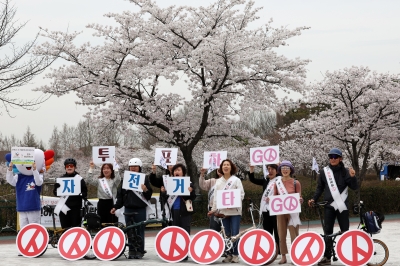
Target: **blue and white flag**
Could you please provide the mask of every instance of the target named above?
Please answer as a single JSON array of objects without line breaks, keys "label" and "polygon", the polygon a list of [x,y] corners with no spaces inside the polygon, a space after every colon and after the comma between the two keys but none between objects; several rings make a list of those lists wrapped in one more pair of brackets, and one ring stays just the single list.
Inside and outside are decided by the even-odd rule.
[{"label": "blue and white flag", "polygon": [[319,174],[319,167],[315,158],[316,157],[313,157],[312,168],[312,170],[315,170],[317,174],[318,172]]}]

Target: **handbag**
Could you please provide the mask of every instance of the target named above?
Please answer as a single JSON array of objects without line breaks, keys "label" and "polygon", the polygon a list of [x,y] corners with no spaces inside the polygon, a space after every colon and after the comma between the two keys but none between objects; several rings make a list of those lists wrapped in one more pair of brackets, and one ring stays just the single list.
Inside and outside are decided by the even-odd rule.
[{"label": "handbag", "polygon": [[188,212],[193,212],[193,210],[192,201],[189,199],[185,201],[186,208]]}]

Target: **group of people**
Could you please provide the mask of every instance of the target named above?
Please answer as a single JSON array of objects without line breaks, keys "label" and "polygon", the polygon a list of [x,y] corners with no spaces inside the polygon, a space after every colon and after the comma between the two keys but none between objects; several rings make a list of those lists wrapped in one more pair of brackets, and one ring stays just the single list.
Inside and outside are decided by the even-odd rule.
[{"label": "group of people", "polygon": [[[192,182],[188,188],[190,195],[181,196],[169,195],[165,185],[169,177],[176,176],[186,176],[186,167],[182,164],[171,165],[166,171],[166,175],[156,176],[156,166],[152,165],[152,170],[141,187],[143,193],[122,188],[121,178],[118,169],[114,169],[113,164],[102,164],[99,176],[95,177],[93,173],[94,165],[91,161],[86,180],[77,171],[77,163],[75,159],[69,158],[64,161],[65,173],[62,177],[76,177],[80,180],[81,194],[71,196],[61,196],[55,210],[59,215],[62,228],[66,228],[80,226],[82,219],[81,214],[82,200],[87,198],[87,188],[85,180],[89,183],[98,186],[97,195],[99,199],[97,209],[102,223],[112,223],[117,221],[115,214],[116,210],[125,207],[125,213],[135,213],[124,218],[126,223],[143,221],[147,219],[146,210],[153,193],[152,186],[160,188],[160,198],[166,198],[165,202],[171,210],[172,225],[178,226],[190,233],[191,216],[194,212],[187,210],[186,201],[195,199],[196,195]],[[304,203],[301,194],[301,183],[292,177],[296,170],[290,161],[283,161],[279,164],[267,164],[268,175],[263,179],[255,178],[254,166],[250,166],[249,173],[249,178],[252,183],[264,187],[260,205],[263,217],[263,228],[274,236],[275,242],[281,256],[280,264],[286,263],[288,250],[286,240],[288,229],[292,243],[299,234],[300,219],[298,214],[270,215],[269,200],[271,196],[299,193],[300,197],[300,203]],[[317,188],[313,198],[307,202],[311,206],[324,193],[323,199],[328,202],[324,213],[326,234],[332,234],[336,217],[342,232],[349,230],[349,213],[347,207],[347,191],[348,187],[354,190],[358,188],[355,172],[352,168],[346,169],[342,161],[342,152],[336,148],[332,148],[329,153],[329,165],[320,171]],[[242,211],[241,207],[233,208],[217,209],[217,190],[239,189],[242,201],[245,194],[241,180],[236,176],[237,168],[231,160],[225,158],[218,168],[216,178],[205,179],[206,168],[201,169],[199,183],[201,189],[208,191],[208,215],[210,219],[210,228],[219,231],[221,226],[214,220],[214,215],[224,215],[223,223],[227,236],[233,236],[239,233]],[[28,189],[24,191],[26,184],[18,181],[25,177],[21,174],[13,175],[11,162],[7,171],[7,181],[17,187],[17,201],[21,227],[29,223],[38,222],[38,211],[40,216],[40,200],[38,206],[36,198],[38,194],[29,193]],[[139,251],[130,249],[129,254],[129,259],[141,259],[146,252],[144,248],[144,226],[138,231],[143,240]],[[237,245],[236,241],[233,247],[222,262],[239,263]],[[143,164],[139,158],[132,158],[128,163],[129,171],[141,173]],[[43,178],[39,174],[34,163],[32,167],[33,176],[28,180],[39,187],[43,184]],[[323,258],[317,265],[331,265],[331,255],[327,249]],[[57,197],[57,189],[60,185],[56,182],[53,192]],[[24,201],[30,201],[32,207],[26,208]]]}]

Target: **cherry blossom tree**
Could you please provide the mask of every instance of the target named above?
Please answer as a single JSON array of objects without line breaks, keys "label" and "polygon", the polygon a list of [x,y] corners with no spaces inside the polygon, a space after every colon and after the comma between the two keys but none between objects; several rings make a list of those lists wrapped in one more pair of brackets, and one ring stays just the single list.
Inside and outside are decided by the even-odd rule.
[{"label": "cherry blossom tree", "polygon": [[[91,114],[94,119],[116,123],[127,123],[140,126],[159,141],[179,148],[188,168],[188,174],[193,177],[197,175],[197,166],[193,156],[194,149],[201,140],[210,140],[214,138],[230,137],[240,141],[246,141],[253,137],[250,133],[232,126],[234,119],[241,116],[245,117],[247,112],[271,108],[278,103],[277,91],[294,92],[302,92],[305,76],[307,60],[291,59],[277,53],[277,48],[286,45],[289,38],[299,35],[305,27],[290,29],[284,27],[274,28],[271,20],[258,29],[249,24],[260,19],[256,13],[261,9],[254,6],[254,1],[246,0],[219,0],[207,7],[172,6],[165,8],[159,7],[153,0],[131,0],[138,12],[128,11],[118,14],[105,14],[116,22],[118,26],[87,25],[104,44],[98,45],[84,44],[79,46],[74,43],[79,33],[54,32],[46,31],[45,36],[50,40],[36,49],[37,55],[49,55],[65,61],[65,65],[54,70],[46,76],[53,82],[38,89],[43,92],[60,96],[74,91],[80,99],[81,103],[92,107]],[[184,80],[185,86],[180,87],[180,93],[171,93],[168,83],[173,87],[179,79]]]},{"label": "cherry blossom tree", "polygon": [[16,16],[17,9],[13,6],[9,0],[0,1],[0,89],[0,108],[5,110],[8,115],[12,115],[10,109],[17,108],[21,108],[29,110],[36,110],[37,106],[49,98],[42,95],[35,99],[23,99],[19,97],[13,97],[12,94],[18,90],[22,86],[27,84],[35,77],[43,72],[52,62],[47,56],[35,56],[30,53],[37,41],[38,35],[31,41],[21,46],[16,45],[15,40],[16,37],[27,23],[18,23]]},{"label": "cherry blossom tree", "polygon": [[[398,143],[400,132],[400,85],[399,75],[383,74],[372,72],[367,67],[353,67],[326,73],[324,80],[313,86],[307,99],[310,106],[328,105],[328,108],[324,108],[310,115],[309,119],[304,119],[295,122],[285,129],[284,135],[293,137],[292,141],[296,142],[304,148],[286,149],[284,153],[293,158],[298,158],[300,153],[314,149],[319,153],[323,148],[325,157],[331,147],[337,147],[343,150],[344,156],[355,170],[360,183],[365,176],[369,163],[370,158],[380,151],[377,146],[382,145],[388,146]],[[318,145],[309,146],[310,141]]]}]

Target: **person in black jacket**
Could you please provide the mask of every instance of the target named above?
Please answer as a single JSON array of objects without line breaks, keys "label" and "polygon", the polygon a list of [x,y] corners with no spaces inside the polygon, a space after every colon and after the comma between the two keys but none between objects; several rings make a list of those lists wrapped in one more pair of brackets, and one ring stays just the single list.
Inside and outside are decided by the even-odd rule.
[{"label": "person in black jacket", "polygon": [[[274,164],[270,164],[266,166],[268,171],[268,175],[267,178],[260,179],[256,179],[254,173],[254,166],[250,166],[249,177],[250,182],[260,186],[263,186],[263,193],[267,188],[267,187],[271,180],[273,180],[277,175],[277,173],[278,165]],[[274,236],[276,247],[280,255],[279,242],[279,238],[277,226],[277,222],[276,215],[271,216],[269,212],[270,211],[264,211],[262,212],[263,218],[263,226],[264,230],[268,231],[270,234]],[[260,207],[261,209],[261,205],[260,203]]]},{"label": "person in black jacket", "polygon": [[[64,162],[66,173],[60,178],[67,177],[81,177],[81,182],[80,180],[81,191],[80,195],[66,196],[67,200],[65,201],[65,205],[58,214],[60,219],[61,226],[62,228],[79,227],[81,226],[82,218],[81,214],[82,202],[83,199],[87,199],[87,187],[85,182],[81,176],[76,172],[76,168],[77,164],[76,160],[72,158],[67,158]],[[57,190],[60,186],[60,184],[56,183],[53,190],[53,194],[57,197]],[[55,211],[57,212],[57,207],[61,202],[62,199],[60,199],[60,203],[56,207]]]},{"label": "person in black jacket", "polygon": [[[122,182],[118,189],[117,194],[117,200],[110,212],[114,215],[116,210],[125,207],[125,213],[137,213],[132,216],[125,216],[126,225],[130,225],[132,218],[135,223],[141,222],[146,220],[146,207],[149,205],[144,201],[150,201],[153,191],[150,185],[148,177],[146,175],[145,183],[141,185],[143,192],[139,192],[128,190],[122,188]],[[129,259],[141,259],[144,255],[146,253],[144,248],[145,246],[145,227],[141,226],[139,229],[139,235],[141,236],[142,240],[141,246],[139,251],[135,250],[132,245],[129,245]],[[129,171],[140,173],[142,169],[142,161],[137,158],[132,158],[129,162]],[[128,239],[129,243],[132,244],[130,239]]]},{"label": "person in black jacket", "polygon": [[[186,200],[194,201],[196,197],[195,191],[191,182],[189,189],[191,195],[187,196],[177,196],[176,198],[170,207],[172,216],[172,225],[181,227],[187,231],[190,236],[190,225],[192,217],[191,216],[194,210],[192,212],[188,212],[185,203]],[[161,192],[160,197],[168,198],[168,196],[162,177],[157,177],[155,173],[155,167],[153,167],[152,173],[150,177],[151,184],[156,187],[159,187]],[[172,174],[172,176],[186,176],[186,167],[182,164],[175,164],[170,171]],[[184,260],[188,260],[187,256]]]},{"label": "person in black jacket", "polygon": [[[337,148],[332,148],[329,153],[329,165],[322,170],[320,172],[316,191],[312,199],[308,201],[309,206],[313,205],[324,192],[323,200],[328,202],[324,207],[325,234],[329,235],[333,233],[335,219],[337,219],[342,233],[349,230],[349,212],[347,207],[348,203],[347,192],[348,186],[353,190],[359,189],[356,176],[354,168],[346,169],[342,161],[342,152]],[[325,243],[326,247],[324,256],[318,264],[319,265],[331,265],[331,257],[332,255],[328,246],[329,243]],[[331,192],[330,186],[334,190],[338,190],[341,200],[335,200]],[[327,177],[326,172],[329,175],[334,174],[331,178]],[[344,205],[339,202],[342,201]]]}]

